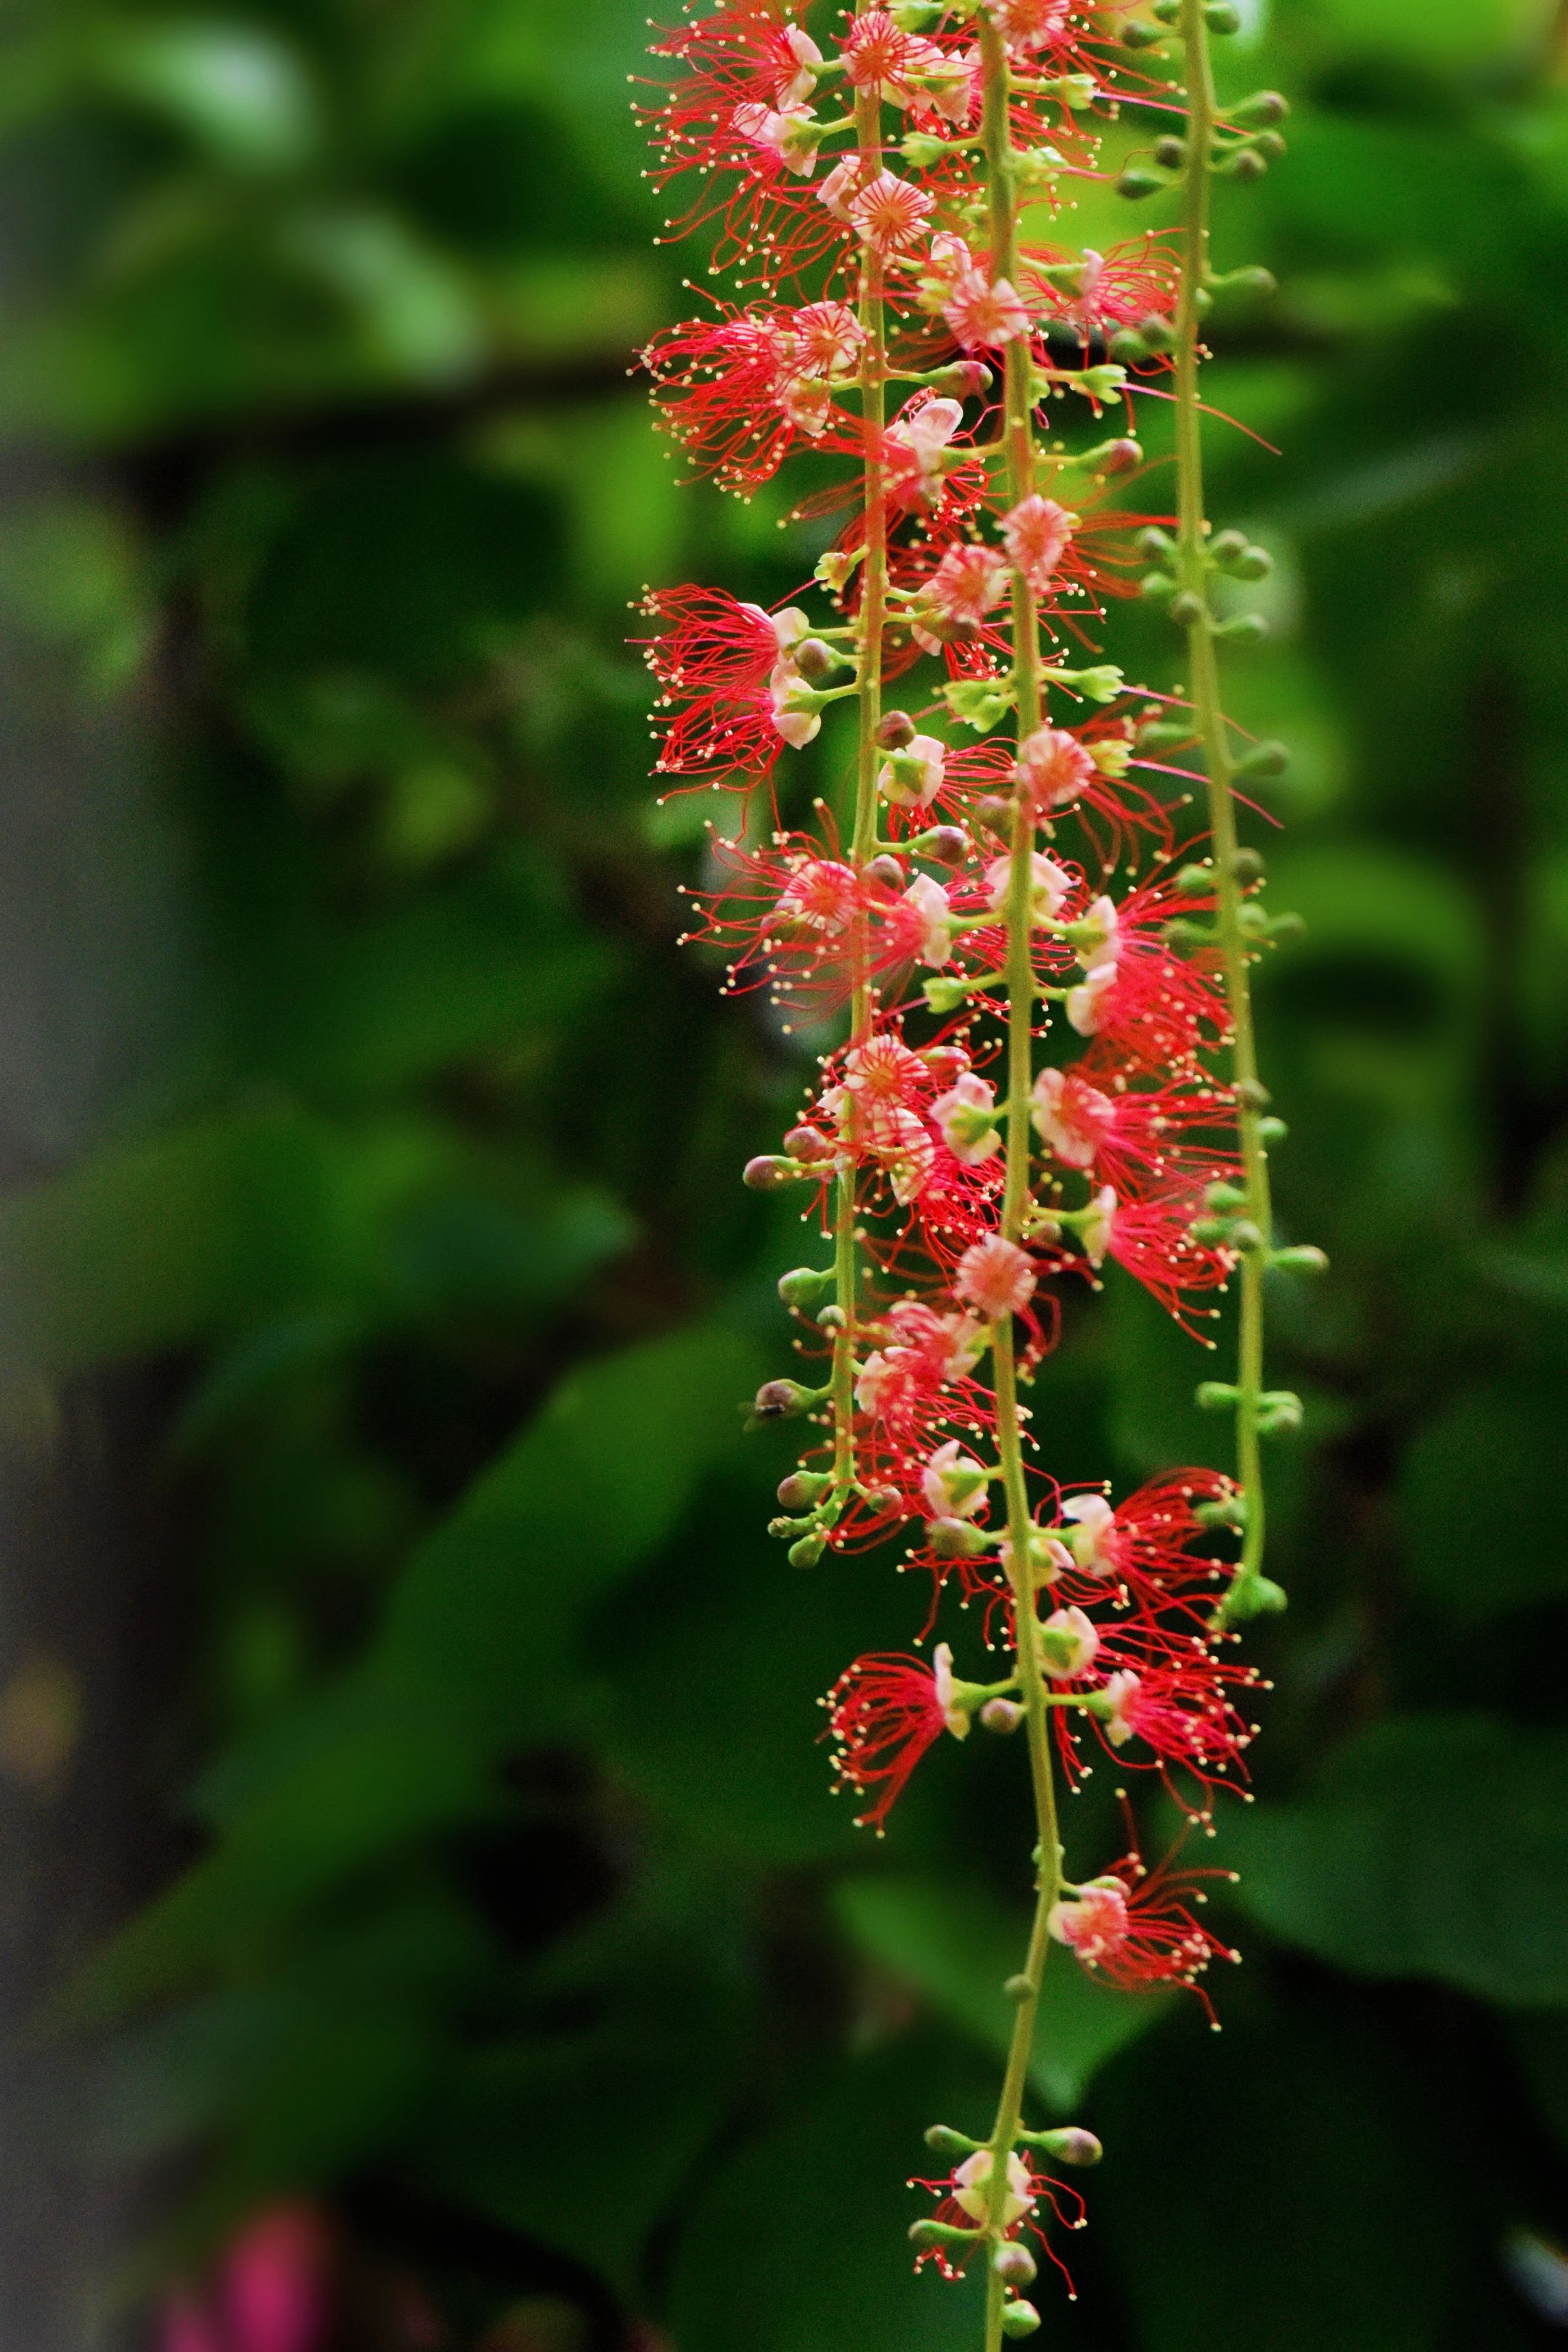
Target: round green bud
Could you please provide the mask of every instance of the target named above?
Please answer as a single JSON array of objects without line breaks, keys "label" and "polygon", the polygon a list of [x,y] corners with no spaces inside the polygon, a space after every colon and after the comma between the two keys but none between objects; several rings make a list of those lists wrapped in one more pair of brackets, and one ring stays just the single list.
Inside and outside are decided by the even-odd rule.
[{"label": "round green bud", "polygon": [[1041,2324],[1040,2315],[1033,2305],[1026,2301],[1015,2300],[1005,2305],[1001,2315],[1002,2332],[1010,2339],[1021,2338],[1036,2333]]},{"label": "round green bud", "polygon": [[804,1307],[813,1303],[834,1278],[831,1272],[803,1266],[789,1271],[778,1279],[777,1291],[782,1303],[790,1307]]},{"label": "round green bud", "polygon": [[1167,184],[1162,175],[1142,167],[1131,165],[1123,169],[1115,184],[1117,192],[1129,200],[1139,201],[1161,191]]}]

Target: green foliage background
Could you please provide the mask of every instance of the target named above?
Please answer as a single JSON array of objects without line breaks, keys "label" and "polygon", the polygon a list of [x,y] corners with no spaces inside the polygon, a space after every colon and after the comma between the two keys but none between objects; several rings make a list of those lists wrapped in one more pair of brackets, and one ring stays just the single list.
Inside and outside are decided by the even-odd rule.
[{"label": "green foliage background", "polygon": [[[326,2199],[366,2262],[404,2266],[464,2347],[521,2303],[510,2346],[615,2347],[638,2320],[686,2352],[956,2352],[974,2340],[972,2297],[908,2275],[921,2127],[985,2116],[1026,1887],[1019,1762],[1002,1742],[938,1754],[877,1848],[830,1802],[812,1701],[857,1649],[906,1643],[917,1598],[875,1562],[796,1574],[763,1534],[778,1445],[741,1436],[735,1402],[787,1360],[771,1284],[800,1237],[736,1172],[788,1114],[803,1064],[755,1004],[720,1005],[712,965],[672,946],[704,809],[649,806],[644,672],[624,642],[642,583],[714,576],[771,599],[815,558],[776,501],[677,491],[627,359],[682,301],[626,108],[643,0],[249,0],[232,8],[9,4],[0,15],[0,410],[8,454],[0,530],[6,1197],[0,1203],[4,1447],[23,1510],[5,1653],[24,1690],[46,1651],[87,1706],[73,1756],[32,1771],[0,1694],[5,1836],[29,1855],[5,1935],[17,1997],[52,1996],[58,2045],[15,2073],[29,2164],[129,2218],[94,2292],[108,2311],[279,2194]],[[1310,932],[1262,981],[1265,1066],[1292,1132],[1277,1162],[1285,1236],[1325,1245],[1332,1276],[1274,1299],[1273,1376],[1308,1398],[1307,1436],[1275,1450],[1275,1568],[1293,1601],[1258,1636],[1273,1680],[1253,1806],[1227,1821],[1217,1856],[1243,1870],[1215,2042],[1191,2004],[1133,2006],[1056,1971],[1035,2083],[1040,2106],[1104,2136],[1074,2305],[1049,2304],[1047,2341],[1113,2352],[1503,2352],[1552,2340],[1553,2232],[1568,2231],[1568,31],[1547,0],[1276,0],[1226,55],[1231,88],[1278,84],[1296,105],[1289,161],[1221,207],[1220,261],[1267,260],[1284,291],[1216,332],[1210,398],[1284,453],[1215,428],[1214,509],[1273,548],[1272,643],[1230,666],[1237,714],[1296,751],[1254,833]],[[1037,1423],[1062,1475],[1131,1478],[1216,1444],[1189,1400],[1206,1362],[1138,1293],[1112,1284],[1045,1373]],[[84,2342],[68,2285],[34,2280],[18,2345]],[[120,1788],[131,1863],[84,1844],[80,1788]],[[82,1507],[67,1623],[37,1515]],[[1160,622],[1133,614],[1118,656],[1134,675],[1172,672]],[[1097,1780],[1070,1832],[1103,1861],[1114,1816]],[[1142,221],[1093,195],[1081,234],[1100,244]],[[342,2344],[411,2341],[360,2315]]]}]

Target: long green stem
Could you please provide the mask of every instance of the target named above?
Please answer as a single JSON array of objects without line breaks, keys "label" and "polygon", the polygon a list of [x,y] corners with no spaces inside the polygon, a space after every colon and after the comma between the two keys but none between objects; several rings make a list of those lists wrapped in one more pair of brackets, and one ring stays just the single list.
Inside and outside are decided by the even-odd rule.
[{"label": "long green stem", "polygon": [[[880,261],[868,246],[861,270],[858,313],[865,338],[859,378],[865,446],[864,517],[866,539],[858,627],[858,736],[849,857],[858,871],[876,854],[878,810],[879,730],[881,715],[882,645],[888,586],[885,469],[881,454],[886,397],[884,291]],[[856,1179],[852,1168],[839,1177],[835,1222],[836,1292],[843,1320],[836,1333],[832,1378],[836,1480],[842,1493],[855,1476],[853,1423],[858,1293]],[[851,1039],[860,1041],[869,1030],[874,1010],[865,933],[857,929],[851,1011]],[[880,157],[880,96],[871,87],[856,94],[858,152],[868,162]]]},{"label": "long green stem", "polygon": [[1259,1438],[1264,1338],[1263,1271],[1271,1229],[1269,1177],[1260,1122],[1267,1097],[1258,1082],[1249,978],[1249,950],[1241,924],[1243,892],[1237,873],[1234,769],[1219,688],[1208,580],[1199,383],[1203,299],[1209,279],[1210,154],[1216,110],[1203,0],[1182,0],[1180,32],[1185,47],[1188,107],[1187,156],[1184,187],[1182,279],[1176,321],[1175,401],[1179,494],[1179,583],[1191,602],[1187,631],[1190,695],[1205,758],[1221,944],[1232,1034],[1232,1074],[1237,1092],[1246,1201],[1243,1214],[1260,1238],[1242,1255],[1236,1418],[1237,1469],[1247,1506],[1243,1556],[1226,1606],[1238,1612],[1261,1574],[1266,1524]]},{"label": "long green stem", "polygon": [[[990,2252],[999,2237],[1009,2158],[1018,2131],[1049,1937],[1047,1922],[1060,1886],[1060,1853],[1048,1709],[1046,1706],[1034,1586],[1033,1523],[1024,1468],[1013,1324],[1004,1318],[993,1339],[1000,1460],[1005,1476],[1018,1675],[1024,1704],[1038,1841],[1036,1908],[993,2135],[989,2200]],[[1009,1241],[1019,1241],[1027,1207],[1035,986],[1031,950],[1033,815],[1021,793],[1013,818],[1007,915],[1007,1140],[1002,1232]],[[989,15],[981,16],[979,27],[984,81],[984,138],[988,167],[992,278],[1016,278],[1016,187],[1009,121],[1008,66],[1005,46]],[[1027,338],[1016,338],[1006,348],[1005,436],[1011,504],[1027,498],[1034,486],[1031,364]],[[1035,598],[1029,581],[1016,570],[1011,583],[1018,740],[1037,730],[1040,716],[1040,665]],[[985,2352],[1000,2352],[1005,2287],[993,2266],[987,2271]]]}]

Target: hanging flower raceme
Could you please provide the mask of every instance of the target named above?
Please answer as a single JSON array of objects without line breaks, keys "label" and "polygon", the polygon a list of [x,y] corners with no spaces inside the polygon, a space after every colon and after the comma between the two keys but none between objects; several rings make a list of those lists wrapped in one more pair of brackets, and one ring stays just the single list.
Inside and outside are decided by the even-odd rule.
[{"label": "hanging flower raceme", "polygon": [[[996,2116],[981,2138],[937,2126],[930,2141],[952,2162],[914,2235],[920,2260],[952,2276],[981,2257],[991,2345],[1039,2325],[1022,2292],[1082,2206],[1036,2161],[1091,2162],[1099,2145],[1075,2127],[1032,2132],[1023,2116],[1044,1951],[1123,1989],[1191,1985],[1227,1949],[1199,1919],[1210,1872],[1144,1868],[1135,1839],[1110,1870],[1075,1884],[1063,1876],[1055,1792],[1104,1760],[1161,1784],[1195,1823],[1245,1778],[1258,1676],[1238,1655],[1237,1623],[1279,1597],[1260,1573],[1259,1438],[1284,1409],[1259,1389],[1261,1281],[1273,1252],[1246,972],[1271,929],[1252,897],[1259,862],[1236,840],[1233,736],[1216,705],[1210,572],[1228,560],[1203,520],[1197,376],[1208,277],[1205,172],[1242,127],[1215,120],[1200,57],[1187,134],[1172,86],[1138,71],[1123,0],[896,0],[832,13],[800,0],[699,0],[655,46],[672,79],[647,108],[661,188],[684,181],[729,296],[650,341],[644,357],[660,421],[699,472],[747,497],[805,455],[814,467],[787,520],[814,528],[816,569],[776,609],[695,585],[648,595],[659,772],[748,794],[724,831],[710,826],[690,937],[720,947],[773,1054],[813,1050],[779,1146],[747,1163],[746,1183],[800,1203],[811,1257],[779,1280],[800,1375],[764,1381],[752,1419],[799,1423],[805,1441],[772,1525],[795,1567],[826,1573],[848,1552],[924,1572],[925,1638],[956,1604],[996,1661],[991,1682],[959,1681],[949,1645],[858,1657],[824,1699],[837,1783],[880,1835],[919,1762],[945,1738],[1018,1735],[1037,1809],[1037,1907]],[[1170,1470],[1121,1500],[1037,1454],[1026,1395],[1072,1283],[1129,1274],[1194,1335],[1215,1317],[1211,1293],[1239,1292],[1243,1377],[1202,1394],[1236,1410],[1240,1475]],[[1082,248],[1021,239],[1100,165],[1100,133],[1127,100],[1173,126],[1118,182],[1126,194],[1181,176],[1184,229]],[[1131,688],[1100,646],[1121,600],[1142,593],[1187,636],[1179,688]],[[1137,405],[1153,396],[1178,408],[1176,515],[1134,512]],[[1188,52],[1230,12],[1205,9]]]}]

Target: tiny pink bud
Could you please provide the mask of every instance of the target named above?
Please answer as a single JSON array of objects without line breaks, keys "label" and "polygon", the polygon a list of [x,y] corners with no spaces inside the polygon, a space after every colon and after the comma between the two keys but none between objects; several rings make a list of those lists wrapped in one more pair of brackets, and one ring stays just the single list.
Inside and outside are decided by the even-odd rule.
[{"label": "tiny pink bud", "polygon": [[918,730],[914,722],[906,711],[892,709],[884,714],[876,730],[876,740],[880,748],[890,751],[905,748],[915,739]]},{"label": "tiny pink bud", "polygon": [[792,1161],[778,1155],[765,1154],[755,1157],[747,1162],[742,1171],[742,1182],[748,1189],[763,1192],[779,1189],[795,1179],[799,1171]]},{"label": "tiny pink bud", "polygon": [[1027,2248],[1020,2242],[1012,2242],[999,2247],[993,2259],[993,2268],[998,2277],[1010,2286],[1026,2286],[1032,2284],[1037,2275],[1037,2266]]},{"label": "tiny pink bud", "polygon": [[1024,1720],[1025,1709],[1016,1702],[1002,1696],[988,1699],[979,1711],[978,1720],[984,1729],[1000,1737],[1016,1732]]}]

